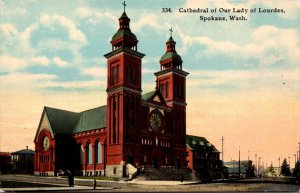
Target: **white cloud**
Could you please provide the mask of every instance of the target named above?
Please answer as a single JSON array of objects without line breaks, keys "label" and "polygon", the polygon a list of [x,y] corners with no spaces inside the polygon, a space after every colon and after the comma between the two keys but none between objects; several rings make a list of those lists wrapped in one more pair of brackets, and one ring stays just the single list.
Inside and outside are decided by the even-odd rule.
[{"label": "white cloud", "polygon": [[233,61],[237,61],[245,65],[254,65],[252,64],[246,64],[251,60],[259,60],[255,65],[263,67],[272,65],[281,62],[285,65],[284,68],[289,67],[295,67],[300,60],[300,49],[299,38],[297,35],[297,30],[286,28],[282,29],[271,25],[266,25],[258,28],[251,32],[250,33],[250,38],[245,42],[241,43],[236,39],[223,41],[204,36],[191,36],[182,32],[181,28],[175,28],[180,38],[181,38],[182,44],[178,49],[179,53],[186,54],[191,49],[195,49],[199,45],[203,45],[203,48],[197,56],[210,58],[225,55],[233,59]]},{"label": "white cloud", "polygon": [[23,60],[7,55],[3,55],[5,56],[0,56],[0,72],[9,72],[16,71],[24,68],[29,64]]},{"label": "white cloud", "polygon": [[81,68],[81,74],[91,76],[95,78],[99,78],[101,77],[106,78],[107,76],[107,70],[106,68],[96,67],[85,67]]},{"label": "white cloud", "polygon": [[28,52],[35,52],[34,48],[33,50],[30,44],[30,41],[32,33],[39,28],[39,25],[36,23],[34,23],[32,24],[23,31],[25,32],[22,32],[20,36],[21,40],[21,44],[22,48]]},{"label": "white cloud", "polygon": [[165,26],[158,22],[158,18],[157,15],[151,14],[146,14],[148,15],[140,16],[138,21],[132,23],[131,27],[134,32],[137,32],[141,30],[141,28],[145,27],[146,26],[150,26],[150,27],[155,29],[156,30],[165,30]]},{"label": "white cloud", "polygon": [[92,25],[95,25],[101,21],[104,21],[113,25],[114,27],[115,22],[119,20],[118,19],[115,15],[110,12],[105,11],[92,8],[88,7],[79,7],[76,9],[76,13],[79,18],[83,19],[87,19],[88,23]]},{"label": "white cloud", "polygon": [[152,74],[158,71],[157,69],[156,69],[142,68],[142,74]]},{"label": "white cloud", "polygon": [[[88,81],[79,81],[61,82],[49,81],[44,83],[44,84],[39,86],[42,88],[62,88],[65,90],[72,89],[76,90],[87,89],[91,89],[97,91],[100,87],[105,88],[106,84],[106,80],[90,80]],[[64,90],[63,92],[65,92]]]},{"label": "white cloud", "polygon": [[23,69],[29,66],[40,65],[44,66],[48,66],[49,65],[49,61],[48,58],[42,56],[40,57],[35,57],[27,59],[25,58],[22,59],[18,58],[8,55],[2,55],[4,56],[0,56],[0,72],[15,72]]},{"label": "white cloud", "polygon": [[[299,88],[298,82],[300,78],[297,70],[289,69],[284,70],[280,69],[275,70],[265,69],[260,70],[226,70],[222,71],[206,70],[186,70],[192,73],[188,76],[187,86],[190,90],[190,94],[198,93],[199,88],[203,88],[213,90],[216,85],[218,90],[219,89],[225,88],[224,91],[230,92],[235,91],[241,92],[246,92],[264,90],[275,90],[287,93],[295,93]],[[231,89],[225,87],[230,85]]]},{"label": "white cloud", "polygon": [[48,26],[50,26],[54,24],[58,24],[67,29],[69,35],[69,39],[71,40],[81,42],[79,43],[86,44],[87,42],[87,40],[85,34],[77,28],[73,21],[63,16],[58,15],[54,15],[50,16],[46,14],[42,14],[39,21],[40,21],[41,24]]},{"label": "white cloud", "polygon": [[58,58],[57,56],[53,58],[53,62],[58,66],[61,67],[68,67],[69,66],[68,62],[67,62],[63,60],[59,57]]},{"label": "white cloud", "polygon": [[76,10],[77,15],[82,18],[89,17],[91,17],[94,13],[92,12],[94,12],[91,8],[87,7],[78,7]]},{"label": "white cloud", "polygon": [[3,31],[4,35],[9,37],[14,36],[18,33],[18,32],[15,26],[12,24],[6,23],[8,24],[0,24],[0,30]]},{"label": "white cloud", "polygon": [[[14,90],[15,92],[18,90],[20,91],[32,89],[36,89],[42,87],[45,82],[51,81],[57,78],[57,76],[56,75],[48,74],[40,74],[22,73],[15,73],[11,74],[0,76],[0,82],[1,90],[7,92],[10,90]],[[43,84],[40,83],[43,82]]]},{"label": "white cloud", "polygon": [[31,59],[31,62],[45,66],[48,66],[50,61],[49,60],[48,58],[41,56],[43,57],[35,57]]},{"label": "white cloud", "polygon": [[275,37],[273,36],[278,34],[279,30],[277,27],[270,25],[266,25],[262,26],[258,28],[252,33],[252,37],[256,40],[265,40],[263,39],[268,38],[268,40],[271,36],[272,38]]}]

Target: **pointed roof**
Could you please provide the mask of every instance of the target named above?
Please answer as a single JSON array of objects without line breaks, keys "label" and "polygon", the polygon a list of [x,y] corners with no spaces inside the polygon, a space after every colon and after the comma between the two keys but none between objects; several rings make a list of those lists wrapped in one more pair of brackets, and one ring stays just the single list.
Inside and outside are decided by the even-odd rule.
[{"label": "pointed roof", "polygon": [[50,107],[45,107],[44,109],[47,115],[52,129],[54,133],[61,134],[71,134],[80,117],[80,115],[82,114],[69,111],[58,109]]},{"label": "pointed roof", "polygon": [[166,104],[166,103],[159,90],[157,88],[156,90],[149,92],[143,95],[142,94],[142,98],[144,101],[153,102],[160,103],[164,105]]},{"label": "pointed roof", "polygon": [[117,32],[113,35],[111,42],[113,42],[121,38],[128,38],[136,42],[137,42],[137,38],[136,38],[135,34],[132,33],[129,26],[130,20],[127,15],[125,11],[124,11],[119,19],[119,28]]},{"label": "pointed roof", "polygon": [[131,20],[130,19],[129,17],[128,19],[128,17],[125,11],[124,11],[119,19],[124,18]]},{"label": "pointed roof", "polygon": [[181,65],[182,61],[181,56],[177,54],[176,49],[175,47],[176,43],[173,38],[172,35],[171,35],[166,43],[166,50],[165,54],[161,57],[160,61],[159,61],[161,64],[165,62],[163,61],[167,61],[172,60],[174,62],[174,66],[172,67],[176,67],[177,65]]}]

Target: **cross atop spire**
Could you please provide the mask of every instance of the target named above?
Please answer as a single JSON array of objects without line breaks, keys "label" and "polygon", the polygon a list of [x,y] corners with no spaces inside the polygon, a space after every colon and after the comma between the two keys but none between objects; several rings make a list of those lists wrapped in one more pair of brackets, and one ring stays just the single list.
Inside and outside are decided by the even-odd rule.
[{"label": "cross atop spire", "polygon": [[126,4],[125,1],[122,3],[124,7],[124,11],[125,13],[125,8]]},{"label": "cross atop spire", "polygon": [[169,29],[170,33],[170,37],[172,37],[173,30],[172,29],[172,28]]}]

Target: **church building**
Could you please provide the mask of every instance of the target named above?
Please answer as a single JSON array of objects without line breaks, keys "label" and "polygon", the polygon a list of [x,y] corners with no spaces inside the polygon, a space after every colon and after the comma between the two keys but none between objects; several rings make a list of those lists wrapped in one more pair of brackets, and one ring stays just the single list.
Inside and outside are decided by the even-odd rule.
[{"label": "church building", "polygon": [[166,51],[160,59],[157,72],[155,74],[157,80],[154,84],[155,90],[142,94],[142,59],[145,55],[138,51],[138,39],[130,29],[130,20],[124,10],[119,20],[119,29],[113,36],[111,42],[111,51],[104,55],[107,60],[107,101],[106,105],[80,112],[74,112],[48,107],[44,107],[34,140],[35,144],[35,162],[34,171],[35,175],[56,175],[61,170],[69,170],[78,175],[95,175],[118,176],[123,177],[135,172],[140,167],[152,167],[157,168],[167,166],[182,168],[187,166],[186,149],[186,78],[189,73],[184,71],[182,67],[183,61],[176,51],[176,43],[171,35],[166,43]]}]

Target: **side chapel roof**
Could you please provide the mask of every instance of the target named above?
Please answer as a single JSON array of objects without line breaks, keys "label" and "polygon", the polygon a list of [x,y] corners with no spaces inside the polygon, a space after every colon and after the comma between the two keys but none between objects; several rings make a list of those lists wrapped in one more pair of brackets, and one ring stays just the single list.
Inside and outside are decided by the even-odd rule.
[{"label": "side chapel roof", "polygon": [[87,131],[106,127],[106,106],[101,106],[96,108],[77,113],[78,112],[74,112],[53,108],[49,107],[45,107],[45,113],[46,113],[50,123],[52,129],[54,133],[59,134],[75,134],[75,133]]}]

